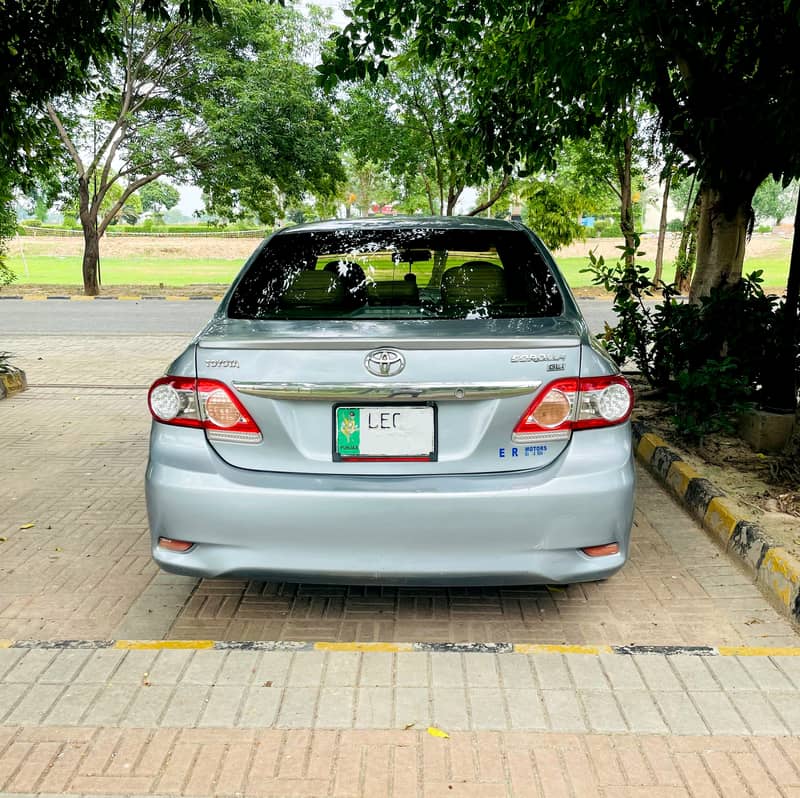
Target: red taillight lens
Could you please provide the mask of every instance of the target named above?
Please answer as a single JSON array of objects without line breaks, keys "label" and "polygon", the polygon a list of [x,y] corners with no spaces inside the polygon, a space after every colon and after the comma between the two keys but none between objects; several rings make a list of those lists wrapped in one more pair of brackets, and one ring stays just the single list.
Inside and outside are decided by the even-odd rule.
[{"label": "red taillight lens", "polygon": [[512,441],[522,443],[538,440],[556,440],[569,438],[572,430],[579,429],[612,426],[623,423],[629,418],[633,405],[633,393],[627,381],[619,375],[601,377],[557,380],[542,389],[520,419],[512,434]]},{"label": "red taillight lens", "polygon": [[148,395],[148,405],[154,420],[164,424],[204,428],[210,439],[235,442],[256,443],[262,440],[261,432],[255,422],[229,387],[215,380],[174,377],[167,376],[153,382]]}]

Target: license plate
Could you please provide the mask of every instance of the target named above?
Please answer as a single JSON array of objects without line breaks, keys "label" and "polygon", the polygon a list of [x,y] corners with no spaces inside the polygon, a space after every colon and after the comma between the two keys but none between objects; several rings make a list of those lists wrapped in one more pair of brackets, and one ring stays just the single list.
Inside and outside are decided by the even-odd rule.
[{"label": "license plate", "polygon": [[334,408],[335,434],[334,460],[430,461],[436,459],[435,430],[435,407],[430,405],[378,405],[374,406],[339,406]]}]

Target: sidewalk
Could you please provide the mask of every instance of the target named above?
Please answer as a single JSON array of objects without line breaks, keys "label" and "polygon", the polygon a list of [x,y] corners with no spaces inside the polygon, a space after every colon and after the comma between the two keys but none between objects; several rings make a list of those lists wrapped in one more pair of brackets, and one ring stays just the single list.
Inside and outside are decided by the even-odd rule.
[{"label": "sidewalk", "polygon": [[[521,653],[184,650],[57,649],[35,647],[0,649],[0,794],[91,794],[379,796],[519,796],[564,795],[611,796],[800,795],[800,656],[729,656]],[[448,739],[431,736],[429,726],[449,734]]]}]

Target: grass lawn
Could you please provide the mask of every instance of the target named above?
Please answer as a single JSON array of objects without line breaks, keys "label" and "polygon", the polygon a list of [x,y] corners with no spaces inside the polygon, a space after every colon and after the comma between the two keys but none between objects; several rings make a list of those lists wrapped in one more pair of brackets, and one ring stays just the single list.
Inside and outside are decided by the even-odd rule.
[{"label": "grass lawn", "polygon": [[[749,274],[757,270],[763,270],[763,285],[768,288],[781,289],[785,288],[788,275],[788,258],[781,256],[745,258],[744,273]],[[590,275],[580,271],[589,265],[588,257],[556,257],[556,261],[570,286],[574,288],[585,287],[591,285]],[[670,262],[664,264],[664,277],[668,281],[674,277],[674,268]],[[639,261],[639,264],[649,267],[651,278],[654,268],[654,260],[645,258]]]},{"label": "grass lawn", "polygon": [[[206,258],[168,258],[160,257],[102,257],[101,262],[101,274],[104,285],[159,285],[182,286],[201,283],[210,284],[216,283],[229,284],[244,264],[244,259]],[[17,282],[21,284],[82,285],[81,256],[26,256],[24,261],[18,256],[9,256],[6,262],[17,275]]]},{"label": "grass lawn", "polygon": [[[245,262],[244,258],[228,259],[224,258],[130,257],[105,257],[100,261],[103,285],[146,285],[185,286],[193,284],[229,284]],[[48,256],[35,255],[24,258],[10,255],[6,262],[17,275],[17,284],[82,285],[80,256]],[[771,288],[785,287],[788,270],[788,258],[780,256],[747,258],[745,262],[745,274],[761,268],[764,272],[764,286]],[[569,284],[574,288],[591,286],[590,275],[580,272],[588,266],[588,257],[558,257],[557,261]],[[672,278],[671,263],[665,266],[665,277]],[[645,259],[641,263],[653,269],[653,261]],[[422,271],[418,263],[416,271]]]}]

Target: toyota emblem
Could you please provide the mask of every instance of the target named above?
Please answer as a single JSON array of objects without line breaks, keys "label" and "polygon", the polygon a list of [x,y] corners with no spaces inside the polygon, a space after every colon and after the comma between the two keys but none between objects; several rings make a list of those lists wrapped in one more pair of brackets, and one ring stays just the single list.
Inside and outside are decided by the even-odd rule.
[{"label": "toyota emblem", "polygon": [[396,375],[403,371],[405,367],[405,358],[399,351],[392,349],[376,349],[367,354],[364,363],[367,370],[374,375],[382,377],[387,377]]}]

